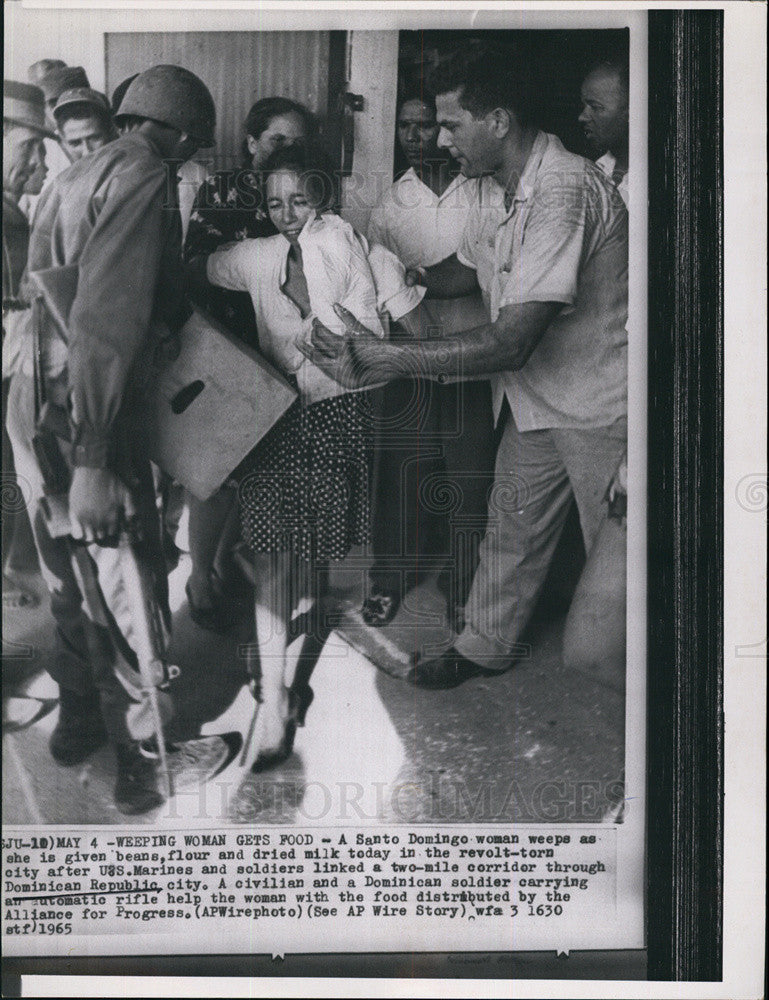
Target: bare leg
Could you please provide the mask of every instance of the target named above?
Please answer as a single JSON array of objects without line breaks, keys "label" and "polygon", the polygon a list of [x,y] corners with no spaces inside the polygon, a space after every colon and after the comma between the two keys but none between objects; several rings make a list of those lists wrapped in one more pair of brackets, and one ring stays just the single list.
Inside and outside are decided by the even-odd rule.
[{"label": "bare leg", "polygon": [[232,553],[241,536],[241,529],[238,503],[236,490],[225,486],[224,491],[230,496],[229,508],[224,519],[213,562],[213,572],[223,581],[231,580],[236,571],[236,565],[233,560]]},{"label": "bare leg", "polygon": [[307,596],[313,598],[314,606],[308,617],[308,625],[297,654],[292,657],[289,652],[286,673],[286,681],[292,695],[292,707],[298,725],[303,725],[306,712],[314,697],[309,681],[332,628],[327,623],[328,567],[317,568],[309,564],[305,564]]},{"label": "bare leg", "polygon": [[260,770],[287,757],[285,741],[288,716],[288,694],[284,681],[286,662],[287,628],[290,611],[289,589],[292,558],[290,553],[280,552],[265,554],[258,553],[255,558],[255,613],[256,637],[261,668],[259,687],[259,706],[251,757],[255,757],[254,768]]},{"label": "bare leg", "polygon": [[200,501],[189,494],[189,542],[192,568],[188,583],[189,596],[196,607],[205,610],[214,609],[219,605],[220,600],[212,585],[212,574],[223,531],[233,504],[233,490],[224,487],[206,501]]}]

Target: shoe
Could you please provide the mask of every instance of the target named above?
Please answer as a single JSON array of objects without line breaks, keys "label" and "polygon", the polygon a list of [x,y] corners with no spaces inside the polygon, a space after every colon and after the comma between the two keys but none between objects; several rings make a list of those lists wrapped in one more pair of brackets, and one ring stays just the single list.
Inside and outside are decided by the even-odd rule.
[{"label": "shoe", "polygon": [[2,729],[3,734],[18,732],[28,728],[47,715],[57,706],[57,699],[43,699],[22,695],[18,696],[10,695],[3,698],[3,706]]},{"label": "shoe", "polygon": [[364,601],[361,610],[361,615],[365,623],[372,627],[381,627],[392,621],[400,606],[401,598],[399,594],[382,590],[373,591]]},{"label": "shoe", "polygon": [[115,744],[117,764],[117,779],[114,791],[115,804],[119,811],[126,815],[137,815],[145,813],[161,805],[164,800],[157,788],[154,762],[142,754],[138,743]]},{"label": "shoe", "polygon": [[232,624],[232,618],[228,606],[222,601],[217,602],[209,607],[201,607],[194,603],[188,580],[185,589],[191,619],[200,628],[220,634],[226,632]]},{"label": "shoe", "polygon": [[472,661],[464,657],[451,647],[435,659],[416,664],[406,676],[406,680],[413,685],[428,689],[448,689],[456,687],[475,676],[488,676],[497,672],[485,669]]},{"label": "shoe", "polygon": [[305,725],[306,713],[314,698],[314,692],[308,684],[295,689],[291,688],[288,692],[288,715],[282,740],[276,748],[266,751],[260,751],[251,769],[252,773],[258,773],[278,765],[288,759],[292,752],[297,728]]},{"label": "shoe", "polygon": [[83,696],[69,689],[60,687],[59,708],[59,717],[49,742],[49,749],[55,761],[64,766],[74,766],[83,762],[96,750],[107,742],[107,734],[101,712],[98,692]]},{"label": "shoe", "polygon": [[289,717],[295,718],[297,727],[304,727],[305,723],[306,714],[314,698],[314,691],[308,684],[289,689]]},{"label": "shoe", "polygon": [[259,773],[274,767],[288,759],[292,753],[297,727],[297,720],[295,716],[290,716],[286,721],[283,737],[277,747],[266,750],[260,750],[251,768],[251,773]]}]

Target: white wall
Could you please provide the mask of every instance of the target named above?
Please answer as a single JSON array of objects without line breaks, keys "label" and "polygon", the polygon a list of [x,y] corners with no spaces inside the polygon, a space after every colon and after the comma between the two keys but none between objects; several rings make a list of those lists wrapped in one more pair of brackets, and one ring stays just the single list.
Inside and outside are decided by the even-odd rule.
[{"label": "white wall", "polygon": [[355,147],[353,165],[353,176],[343,182],[343,216],[360,231],[365,233],[371,209],[392,182],[392,169],[395,137],[398,37],[398,31],[355,31],[350,32],[350,91],[364,95],[364,111],[355,113]]}]

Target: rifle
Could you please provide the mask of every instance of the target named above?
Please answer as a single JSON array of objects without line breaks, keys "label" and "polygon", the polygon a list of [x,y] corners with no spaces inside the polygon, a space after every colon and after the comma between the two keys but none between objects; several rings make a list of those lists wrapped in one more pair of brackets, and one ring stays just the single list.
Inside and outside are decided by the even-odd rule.
[{"label": "rifle", "polygon": [[[161,789],[168,798],[173,794],[172,778],[168,763],[163,715],[158,694],[159,689],[168,698],[166,691],[169,683],[179,675],[179,667],[167,663],[165,649],[165,633],[160,612],[149,575],[135,551],[136,532],[133,524],[129,523],[121,531],[118,542],[119,567],[131,610],[132,626],[135,638],[133,647],[138,663],[138,674],[119,657],[114,665],[115,675],[134,705],[148,708],[157,745]],[[67,546],[72,565],[92,621],[105,628],[110,628],[110,615],[98,579],[97,568],[84,542],[72,538],[67,498],[60,495],[44,497],[42,507],[51,536],[62,538]]]},{"label": "rifle", "polygon": [[[66,267],[33,274],[41,291],[33,303],[34,370],[36,430],[33,445],[42,475],[45,494],[41,505],[51,537],[64,539],[74,572],[92,621],[109,629],[111,616],[99,584],[97,568],[84,543],[72,538],[68,499],[71,475],[69,465],[63,453],[71,442],[71,428],[66,410],[47,401],[42,369],[41,328],[45,316],[52,320],[58,334],[66,341],[66,318],[77,283],[77,267]],[[166,663],[165,632],[150,575],[135,551],[137,536],[136,522],[123,525],[118,542],[119,568],[130,604],[139,674],[119,656],[115,664],[115,675],[134,704],[148,706],[158,750],[159,768],[164,793],[169,797],[173,794],[171,773],[168,764],[163,719],[158,695],[180,671]]]}]

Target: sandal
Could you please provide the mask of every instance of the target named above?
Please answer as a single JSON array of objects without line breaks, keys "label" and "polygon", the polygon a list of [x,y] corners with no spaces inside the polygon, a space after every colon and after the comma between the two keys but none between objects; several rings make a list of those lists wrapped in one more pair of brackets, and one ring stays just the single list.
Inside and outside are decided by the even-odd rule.
[{"label": "sandal", "polygon": [[361,610],[361,615],[365,623],[372,627],[382,627],[393,620],[400,606],[401,600],[400,595],[394,592],[382,591],[374,591],[364,600]]},{"label": "sandal", "polygon": [[228,607],[224,602],[217,603],[209,607],[202,607],[195,604],[191,594],[190,584],[188,580],[185,589],[191,619],[200,628],[217,633],[225,633],[232,624],[232,618]]}]

